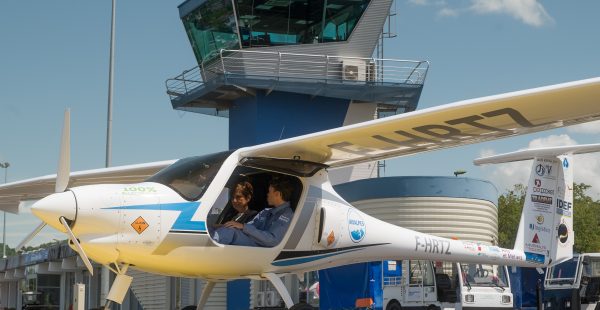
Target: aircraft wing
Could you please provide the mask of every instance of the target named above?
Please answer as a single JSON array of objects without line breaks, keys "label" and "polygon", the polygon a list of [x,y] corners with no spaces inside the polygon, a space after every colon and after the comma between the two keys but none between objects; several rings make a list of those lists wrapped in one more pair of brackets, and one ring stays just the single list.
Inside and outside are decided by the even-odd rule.
[{"label": "aircraft wing", "polygon": [[[155,173],[161,169],[175,162],[174,159],[169,161],[165,161],[142,164],[122,166],[74,172],[70,176],[69,187],[97,184],[105,184],[134,183],[142,181]],[[18,213],[20,203],[23,202],[40,199],[54,192],[56,174],[0,185],[0,209],[12,213]]]},{"label": "aircraft wing", "polygon": [[242,150],[241,157],[265,157],[303,160],[321,163],[334,167],[338,167],[402,156],[541,131],[600,119],[600,77],[579,81],[467,100],[357,124],[260,145]]},{"label": "aircraft wing", "polygon": [[600,144],[586,144],[584,145],[574,145],[553,147],[537,148],[521,150],[513,152],[476,159],[472,162],[476,165],[495,164],[527,160],[531,160],[537,157],[551,157],[569,154],[573,154],[573,155],[590,153],[595,152],[600,152]]}]

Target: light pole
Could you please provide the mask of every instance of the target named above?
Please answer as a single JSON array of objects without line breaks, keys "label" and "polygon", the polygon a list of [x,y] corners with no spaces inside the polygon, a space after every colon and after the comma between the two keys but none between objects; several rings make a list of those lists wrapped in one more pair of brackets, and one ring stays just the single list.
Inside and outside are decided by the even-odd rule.
[{"label": "light pole", "polygon": [[[3,228],[2,239],[3,244],[2,257],[6,259],[6,237],[5,239],[6,233],[6,213],[7,212],[3,211]],[[0,168],[4,168],[5,169],[4,180],[5,185],[7,182],[7,172],[8,168],[10,165],[10,163],[6,162],[2,163],[0,163]]]},{"label": "light pole", "polygon": [[[111,166],[112,156],[112,120],[113,98],[113,87],[114,65],[115,34],[115,25],[116,21],[115,17],[116,13],[116,0],[112,0],[111,21],[110,51],[109,60],[109,74],[108,97],[107,133],[106,142],[106,158],[105,165],[107,168]],[[107,299],[110,287],[110,281],[109,279],[110,275],[108,267],[103,265],[101,269],[101,280],[100,278],[101,285],[100,290],[101,300],[105,300],[104,309],[110,309],[110,300]]]}]

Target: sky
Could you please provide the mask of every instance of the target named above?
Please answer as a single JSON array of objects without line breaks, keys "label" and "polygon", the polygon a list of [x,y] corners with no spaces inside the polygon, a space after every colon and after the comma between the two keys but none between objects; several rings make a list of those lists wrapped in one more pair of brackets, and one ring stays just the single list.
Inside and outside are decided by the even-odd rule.
[{"label": "sky", "polygon": [[[385,42],[385,58],[431,61],[431,65],[419,105],[420,109],[472,98],[600,76],[599,1],[471,0],[396,0],[395,37]],[[10,162],[7,178],[9,182],[55,173],[64,109],[71,107],[71,170],[75,171],[104,167],[105,155],[110,17],[111,0],[86,1],[63,0],[59,1],[0,1],[0,162]],[[165,88],[165,80],[197,65],[177,11],[180,1],[154,1],[129,0],[117,2],[112,166],[179,158],[227,149],[228,119],[172,110]],[[472,160],[480,156],[507,152],[530,147],[599,142],[600,123],[584,125],[386,161],[385,175],[451,175],[457,169],[467,170],[467,177],[491,180],[501,193],[516,183],[526,183],[530,162],[480,168],[472,165]],[[600,198],[600,156],[583,154],[575,159],[575,181],[592,185],[591,195]],[[40,222],[30,214],[9,215],[7,219],[7,243],[13,247]],[[37,242],[43,242],[62,237],[46,227]]]}]

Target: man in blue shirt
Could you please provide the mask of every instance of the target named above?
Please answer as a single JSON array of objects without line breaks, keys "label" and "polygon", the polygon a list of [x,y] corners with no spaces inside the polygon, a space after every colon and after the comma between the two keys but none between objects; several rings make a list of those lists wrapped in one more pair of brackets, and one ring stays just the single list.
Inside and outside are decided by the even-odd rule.
[{"label": "man in blue shirt", "polygon": [[275,178],[270,182],[267,197],[267,203],[273,208],[267,208],[258,213],[253,220],[245,224],[232,221],[227,222],[220,228],[216,230],[214,237],[215,241],[225,244],[251,246],[272,247],[280,243],[288,228],[292,218],[293,212],[289,203],[293,190],[293,186],[290,180]]}]

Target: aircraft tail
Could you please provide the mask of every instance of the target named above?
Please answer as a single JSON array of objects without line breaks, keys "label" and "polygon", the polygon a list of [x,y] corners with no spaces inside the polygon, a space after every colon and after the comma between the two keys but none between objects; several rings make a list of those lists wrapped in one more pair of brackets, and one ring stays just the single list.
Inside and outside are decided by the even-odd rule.
[{"label": "aircraft tail", "polygon": [[600,151],[600,144],[554,147],[524,150],[475,160],[476,165],[495,163],[500,163],[533,159],[526,195],[515,243],[515,250],[524,251],[527,260],[548,265],[554,265],[571,258],[573,254],[574,235],[573,226],[573,154],[579,154]]}]

